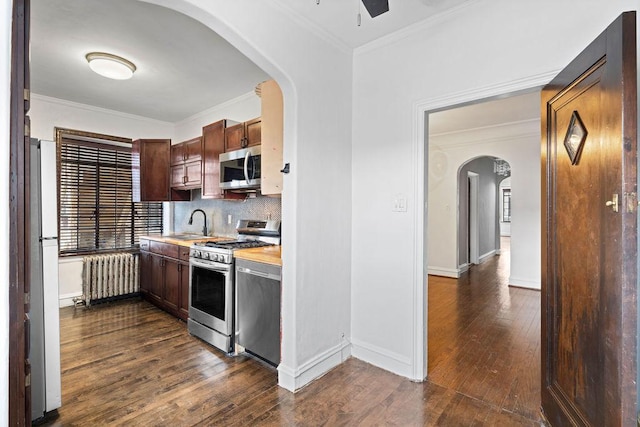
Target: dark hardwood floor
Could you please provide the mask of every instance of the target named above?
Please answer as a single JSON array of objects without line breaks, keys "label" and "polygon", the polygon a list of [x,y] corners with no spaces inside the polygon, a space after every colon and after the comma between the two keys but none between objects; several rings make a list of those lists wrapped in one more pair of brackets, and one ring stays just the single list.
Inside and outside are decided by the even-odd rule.
[{"label": "dark hardwood floor", "polygon": [[492,262],[499,273],[500,259],[480,265],[456,286],[456,280],[430,277],[429,302],[429,382],[415,383],[352,358],[294,395],[278,387],[276,370],[245,356],[231,358],[188,334],[184,323],[139,300],[82,308],[65,308],[61,310],[62,373],[63,404],[57,419],[46,424],[56,426],[124,425],[128,426],[285,425],[390,425],[489,426],[538,425],[539,387],[539,292],[506,288],[502,279],[492,277]]},{"label": "dark hardwood floor", "polygon": [[509,238],[502,238],[502,254],[472,268],[459,279],[429,276],[428,357],[428,375],[429,381],[481,401],[499,409],[517,414],[533,420],[540,421],[540,291],[508,287],[510,255]]}]

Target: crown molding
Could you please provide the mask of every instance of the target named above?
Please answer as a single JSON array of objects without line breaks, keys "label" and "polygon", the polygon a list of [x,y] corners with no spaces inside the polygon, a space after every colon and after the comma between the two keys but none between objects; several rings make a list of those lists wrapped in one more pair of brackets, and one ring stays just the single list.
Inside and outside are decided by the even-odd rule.
[{"label": "crown molding", "polygon": [[540,121],[540,118],[534,118],[530,119],[527,119],[510,122],[506,122],[484,126],[462,129],[448,132],[434,133],[429,133],[429,138],[438,138],[443,137],[463,135],[469,133],[476,133],[482,131],[501,130],[505,130],[509,128],[519,128],[531,124],[539,125]]},{"label": "crown molding", "polygon": [[173,123],[137,115],[90,105],[53,97],[32,93],[31,95],[31,99],[52,104],[98,113],[111,115],[113,116],[141,121],[158,124],[169,125],[173,125]]},{"label": "crown molding", "polygon": [[481,0],[468,0],[463,3],[450,9],[435,14],[431,17],[408,26],[402,29],[381,37],[354,49],[354,56],[362,55],[367,53],[398,42],[435,25],[458,15],[467,9],[471,5]]},{"label": "crown molding", "polygon": [[454,149],[470,146],[479,145],[509,142],[514,143],[527,141],[533,138],[540,139],[540,132],[526,131],[515,134],[503,135],[498,136],[469,138],[461,142],[449,142],[445,141],[441,142],[429,143],[429,148],[442,150],[444,152]]}]

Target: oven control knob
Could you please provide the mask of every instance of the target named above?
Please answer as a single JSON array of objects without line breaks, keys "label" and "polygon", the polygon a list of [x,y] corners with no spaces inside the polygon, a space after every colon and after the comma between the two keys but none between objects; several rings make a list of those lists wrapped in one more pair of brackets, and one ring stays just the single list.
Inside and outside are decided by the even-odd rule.
[{"label": "oven control knob", "polygon": [[209,259],[210,255],[208,252],[203,252],[202,257],[202,258],[206,260],[207,259]]},{"label": "oven control knob", "polygon": [[191,256],[195,258],[199,258],[200,256],[200,251],[196,250],[193,250]]}]

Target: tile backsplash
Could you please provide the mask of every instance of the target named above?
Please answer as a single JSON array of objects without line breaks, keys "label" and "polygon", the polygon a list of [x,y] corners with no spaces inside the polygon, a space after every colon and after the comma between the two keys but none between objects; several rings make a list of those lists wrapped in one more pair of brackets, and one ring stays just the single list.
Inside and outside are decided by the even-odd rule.
[{"label": "tile backsplash", "polygon": [[[194,215],[192,225],[188,225],[189,218],[194,209],[202,209],[207,216],[208,235],[236,237],[235,227],[238,220],[243,219],[252,219],[263,220],[268,219],[281,220],[281,198],[260,196],[239,201],[214,199],[201,199],[200,190],[192,190],[192,202],[172,202],[173,208],[173,233],[201,233],[203,225],[203,216],[200,212]],[[227,222],[231,215],[231,224]]]}]

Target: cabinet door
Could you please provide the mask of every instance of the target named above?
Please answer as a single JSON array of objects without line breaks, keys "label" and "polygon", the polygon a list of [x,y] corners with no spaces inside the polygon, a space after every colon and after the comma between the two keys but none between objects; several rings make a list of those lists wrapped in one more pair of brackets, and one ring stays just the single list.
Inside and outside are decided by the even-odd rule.
[{"label": "cabinet door", "polygon": [[197,188],[201,188],[202,172],[201,161],[197,161],[189,162],[184,164],[184,173],[185,177],[184,182],[184,186],[189,189]]},{"label": "cabinet door", "polygon": [[244,132],[244,138],[243,147],[255,146],[261,144],[261,118],[258,118],[251,120],[244,123],[245,127]]},{"label": "cabinet door", "polygon": [[148,286],[149,291],[148,294],[150,299],[156,304],[162,306],[162,291],[164,279],[163,257],[158,255],[150,254],[150,270]]},{"label": "cabinet door", "polygon": [[168,258],[164,258],[164,278],[163,301],[164,309],[177,316],[180,299],[180,280],[179,263],[175,260]]},{"label": "cabinet door", "polygon": [[184,148],[185,148],[183,143],[178,143],[180,144],[175,144],[171,145],[170,163],[171,165],[172,166],[180,164],[184,162],[185,152]]},{"label": "cabinet door", "polygon": [[189,280],[190,268],[188,263],[183,262],[179,264],[180,276],[180,302],[178,314],[177,316],[186,321],[188,319],[189,299]]},{"label": "cabinet door", "polygon": [[224,195],[219,185],[220,178],[219,155],[224,152],[225,138],[225,121],[222,120],[204,127],[203,128],[202,159],[202,198],[222,198]]},{"label": "cabinet door", "polygon": [[236,125],[228,127],[224,131],[225,144],[224,148],[225,152],[227,152],[243,148],[244,146],[244,138],[245,134],[244,127],[244,122]]},{"label": "cabinet door", "polygon": [[185,185],[185,179],[184,164],[180,164],[171,167],[171,188],[183,189]]},{"label": "cabinet door", "polygon": [[139,260],[140,276],[140,292],[144,295],[142,296],[148,297],[150,287],[151,279],[151,271],[152,265],[151,254],[145,251],[141,251]]},{"label": "cabinet door", "polygon": [[184,162],[190,162],[198,160],[201,160],[202,154],[202,147],[201,136],[193,139],[186,141],[182,143],[184,147]]},{"label": "cabinet door", "polygon": [[132,146],[132,197],[134,202],[147,201],[170,201],[170,159],[171,141],[168,139],[144,139],[133,141]]}]

